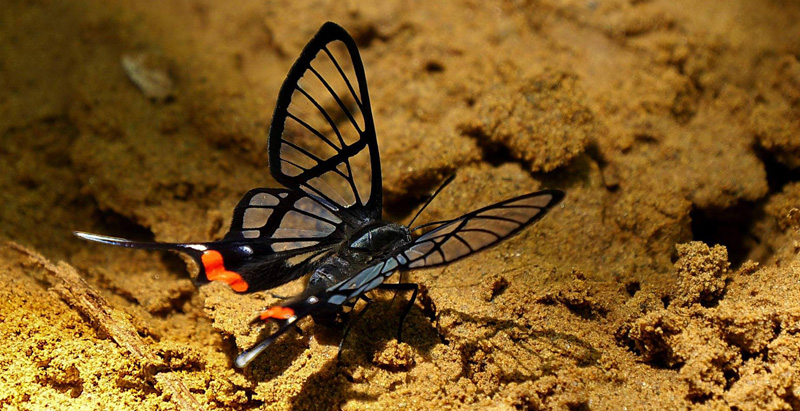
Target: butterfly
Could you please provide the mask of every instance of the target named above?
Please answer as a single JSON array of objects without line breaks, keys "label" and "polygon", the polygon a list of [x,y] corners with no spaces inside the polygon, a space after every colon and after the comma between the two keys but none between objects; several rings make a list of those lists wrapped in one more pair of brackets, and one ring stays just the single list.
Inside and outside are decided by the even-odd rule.
[{"label": "butterfly", "polygon": [[[424,224],[415,228],[382,220],[382,183],[380,158],[364,68],[356,43],[344,29],[335,23],[324,24],[305,47],[289,72],[280,89],[269,132],[268,149],[270,173],[285,188],[257,188],[246,193],[235,208],[229,232],[219,241],[196,243],[170,243],[142,242],[75,231],[77,237],[102,243],[133,248],[177,251],[187,254],[197,262],[199,273],[196,282],[223,281],[239,294],[267,290],[308,275],[308,281],[302,293],[262,312],[259,319],[278,321],[278,329],[255,346],[241,353],[233,363],[242,369],[301,319],[310,315],[318,324],[335,322],[360,299],[370,301],[364,294],[375,289],[413,292],[406,310],[401,317],[400,328],[417,295],[418,285],[411,283],[384,283],[394,272],[446,264],[498,243],[538,220],[565,196],[560,190],[545,190],[522,195],[476,210],[454,219]],[[422,210],[450,180],[452,176],[429,199]]]}]

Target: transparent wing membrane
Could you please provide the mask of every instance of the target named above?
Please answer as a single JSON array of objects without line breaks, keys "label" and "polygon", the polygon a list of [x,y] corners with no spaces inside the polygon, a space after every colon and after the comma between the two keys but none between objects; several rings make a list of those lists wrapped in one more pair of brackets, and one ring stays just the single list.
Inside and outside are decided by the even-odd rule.
[{"label": "transparent wing membrane", "polygon": [[475,211],[453,220],[443,222],[437,227],[417,238],[412,244],[399,254],[382,260],[363,269],[349,278],[323,291],[310,296],[306,295],[289,303],[279,306],[280,311],[287,309],[291,316],[281,321],[278,330],[255,346],[239,355],[235,362],[238,367],[244,367],[283,334],[291,328],[296,321],[312,313],[314,309],[323,306],[340,306],[379,286],[398,269],[405,269],[434,266],[450,262],[490,246],[518,232],[523,228],[539,219],[563,198],[563,192],[555,190],[547,190],[516,197]]}]

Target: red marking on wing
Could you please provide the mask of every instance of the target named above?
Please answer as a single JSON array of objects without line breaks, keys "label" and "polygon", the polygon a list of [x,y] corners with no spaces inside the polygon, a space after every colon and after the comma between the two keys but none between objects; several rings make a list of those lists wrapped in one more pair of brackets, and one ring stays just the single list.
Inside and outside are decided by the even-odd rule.
[{"label": "red marking on wing", "polygon": [[273,306],[268,309],[260,314],[260,318],[263,320],[267,320],[271,318],[283,320],[289,319],[290,317],[294,316],[295,313],[293,309],[287,307],[277,306]]},{"label": "red marking on wing", "polygon": [[246,292],[249,286],[245,280],[238,273],[231,271],[225,269],[222,255],[217,250],[209,250],[204,252],[201,258],[207,277],[209,281],[221,281],[227,283],[235,292]]}]

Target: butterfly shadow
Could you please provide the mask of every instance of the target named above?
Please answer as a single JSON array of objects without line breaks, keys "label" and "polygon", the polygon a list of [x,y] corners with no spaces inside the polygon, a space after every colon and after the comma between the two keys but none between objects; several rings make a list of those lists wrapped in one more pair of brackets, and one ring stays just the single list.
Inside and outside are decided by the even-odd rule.
[{"label": "butterfly shadow", "polygon": [[[297,357],[306,352],[310,345],[310,339],[314,338],[320,345],[343,347],[340,355],[334,357],[330,362],[335,366],[347,366],[370,363],[373,354],[386,344],[396,339],[399,323],[399,314],[408,302],[400,297],[393,299],[390,292],[375,292],[378,297],[374,300],[366,311],[363,303],[357,305],[355,310],[351,311],[348,319],[342,323],[332,326],[316,324],[304,328],[301,334],[296,331],[290,331],[280,338],[262,355],[254,360],[247,369],[248,378],[256,382],[269,381],[285,372]],[[404,321],[402,343],[407,344],[414,352],[426,355],[436,344],[441,342],[435,329],[423,309],[414,304]],[[260,338],[264,338],[274,332],[274,327],[265,327],[260,333]],[[348,324],[352,328],[345,334]]]},{"label": "butterfly shadow", "polygon": [[[393,300],[389,292],[379,292],[368,310],[358,319],[358,313],[365,308],[362,303],[350,316],[350,321],[355,320],[344,342],[340,356],[334,356],[319,369],[307,378],[299,392],[290,402],[294,409],[309,409],[319,405],[320,387],[324,387],[326,401],[330,400],[334,404],[343,404],[351,400],[370,402],[378,398],[351,388],[353,373],[357,368],[375,372],[380,368],[388,369],[392,366],[376,364],[374,360],[384,348],[396,341],[399,315],[408,300],[398,298]],[[307,351],[310,345],[309,341],[312,337],[321,345],[338,347],[344,334],[345,323],[340,327],[329,327],[316,324],[304,329],[303,336],[292,330],[272,345],[267,353],[254,360],[245,371],[247,378],[256,383],[272,380],[284,373],[298,357]],[[418,353],[426,362],[430,357],[430,351],[441,341],[430,319],[421,307],[414,305],[404,321],[402,345],[411,357]],[[404,367],[406,371],[414,366],[413,361]],[[268,329],[262,332],[268,334]]]},{"label": "butterfly shadow", "polygon": [[[454,345],[460,351],[462,368],[460,375],[472,380],[475,375],[475,355],[478,350],[488,350],[490,356],[503,355],[517,362],[504,371],[503,382],[520,382],[536,380],[546,375],[553,375],[566,361],[581,367],[596,366],[602,354],[588,342],[574,335],[550,329],[537,329],[533,326],[514,321],[474,315],[452,310],[443,310],[437,314],[457,317],[457,322],[464,323],[469,322],[484,325],[477,334],[455,337],[451,341],[437,331],[429,315],[416,305],[407,318],[405,343],[420,357],[417,361],[435,361],[429,354],[437,344]],[[393,324],[386,318],[393,318],[391,304],[371,308],[373,312],[354,327],[340,361],[332,360],[306,380],[299,394],[290,401],[294,409],[307,409],[320,401],[320,387],[324,387],[324,397],[335,405],[341,406],[352,400],[367,402],[377,401],[379,394],[372,395],[362,392],[364,388],[355,386],[379,372],[378,368],[387,369],[391,372],[405,372],[411,369],[414,365],[399,369],[392,369],[375,360],[382,346],[395,338]],[[493,343],[495,336],[502,332],[509,336],[513,344],[506,346]],[[545,344],[548,354],[541,354],[536,348]],[[532,358],[538,364],[534,369],[529,366]],[[331,339],[330,344],[338,344],[337,340]],[[362,381],[354,381],[354,375],[360,375],[356,377]]]},{"label": "butterfly shadow", "polygon": [[[451,316],[448,322],[455,324],[448,334],[453,336],[449,341],[446,335],[441,337],[449,346],[454,343],[459,347],[462,367],[461,376],[472,379],[475,367],[475,354],[479,351],[483,352],[478,358],[502,356],[513,361],[503,372],[503,383],[533,381],[547,375],[554,375],[558,369],[570,362],[580,368],[597,365],[602,355],[592,344],[575,335],[548,328],[539,328],[522,320],[510,320],[470,314],[451,309],[445,309],[438,312],[438,317]],[[456,328],[468,322],[482,325],[476,332],[461,334]],[[502,332],[505,338],[495,340]],[[536,365],[531,368],[531,361]]]}]

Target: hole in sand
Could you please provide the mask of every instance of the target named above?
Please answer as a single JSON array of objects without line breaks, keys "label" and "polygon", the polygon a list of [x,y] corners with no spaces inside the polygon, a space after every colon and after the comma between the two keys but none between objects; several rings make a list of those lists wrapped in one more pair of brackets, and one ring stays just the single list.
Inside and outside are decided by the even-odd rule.
[{"label": "hole in sand", "polygon": [[709,209],[705,210],[694,208],[690,214],[692,222],[691,226],[694,240],[702,241],[711,246],[718,244],[727,247],[729,261],[734,269],[739,266],[749,258],[752,250],[760,245],[760,239],[752,234],[753,225],[756,221],[760,221],[763,215],[762,207],[751,202],[741,202],[737,205],[724,209]]}]

